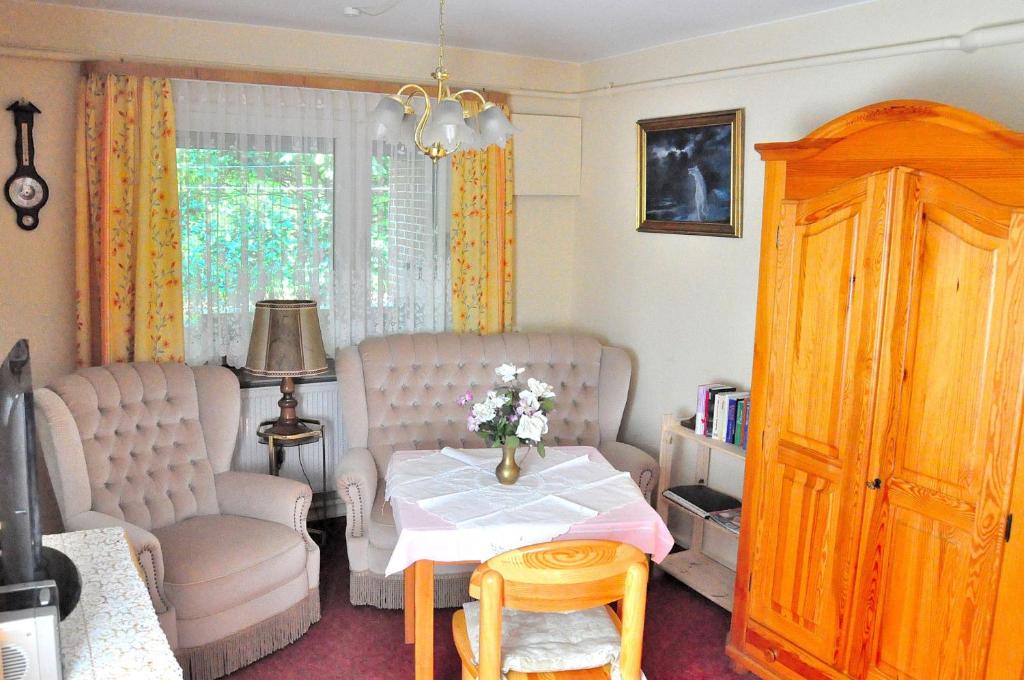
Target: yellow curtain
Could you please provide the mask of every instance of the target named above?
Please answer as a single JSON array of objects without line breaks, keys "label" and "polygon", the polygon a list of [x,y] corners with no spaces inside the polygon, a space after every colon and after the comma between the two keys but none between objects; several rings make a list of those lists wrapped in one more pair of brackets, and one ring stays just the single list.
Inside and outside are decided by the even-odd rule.
[{"label": "yellow curtain", "polygon": [[183,361],[184,339],[182,313],[180,225],[178,207],[175,128],[170,80],[116,75],[88,75],[81,83],[76,138],[76,281],[78,365],[86,366],[128,361]]},{"label": "yellow curtain", "polygon": [[[487,150],[459,152],[452,156],[452,202],[451,247],[453,329],[458,332],[496,333],[511,329],[514,320],[514,237],[513,144],[510,138],[504,149],[492,144]],[[508,115],[508,108],[502,105],[502,110]]]}]

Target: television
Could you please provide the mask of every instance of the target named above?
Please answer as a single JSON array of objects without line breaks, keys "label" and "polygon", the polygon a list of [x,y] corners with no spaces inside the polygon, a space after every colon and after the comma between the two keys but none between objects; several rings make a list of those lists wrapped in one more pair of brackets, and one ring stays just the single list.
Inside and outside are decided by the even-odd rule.
[{"label": "television", "polygon": [[42,546],[36,466],[38,454],[35,430],[30,358],[28,342],[23,339],[18,341],[0,366],[0,586],[12,586],[49,580],[56,582],[62,619],[75,608],[80,594],[80,579],[76,568],[69,558],[58,551]]}]

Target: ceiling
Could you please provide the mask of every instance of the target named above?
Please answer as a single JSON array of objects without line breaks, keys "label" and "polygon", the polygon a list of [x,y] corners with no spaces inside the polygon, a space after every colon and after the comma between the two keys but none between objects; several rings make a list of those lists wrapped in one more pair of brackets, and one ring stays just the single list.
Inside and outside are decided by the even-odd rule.
[{"label": "ceiling", "polygon": [[[708,35],[868,1],[853,0],[447,0],[446,17],[449,45],[574,62],[583,62],[704,35]],[[437,42],[437,2],[429,0],[326,0],[47,0],[56,3],[138,13],[314,30],[432,44]],[[379,16],[345,16],[345,6],[358,6],[371,12],[395,5]]]}]

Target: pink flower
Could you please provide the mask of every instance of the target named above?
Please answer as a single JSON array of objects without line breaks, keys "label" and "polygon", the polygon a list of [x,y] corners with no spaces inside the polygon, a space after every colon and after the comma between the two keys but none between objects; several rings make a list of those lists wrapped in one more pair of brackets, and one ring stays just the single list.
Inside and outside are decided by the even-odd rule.
[{"label": "pink flower", "polygon": [[465,406],[469,404],[473,399],[473,394],[469,391],[467,391],[455,401],[460,406]]}]

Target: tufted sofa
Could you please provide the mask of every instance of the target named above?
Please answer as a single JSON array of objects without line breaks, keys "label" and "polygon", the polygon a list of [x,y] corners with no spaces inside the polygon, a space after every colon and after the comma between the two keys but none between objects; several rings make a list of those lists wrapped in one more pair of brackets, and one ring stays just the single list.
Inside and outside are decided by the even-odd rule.
[{"label": "tufted sofa", "polygon": [[[526,368],[526,375],[551,383],[558,394],[546,441],[554,445],[593,445],[618,469],[629,472],[647,497],[656,484],[658,466],[650,455],[617,439],[630,381],[631,363],[624,349],[604,346],[588,336],[560,334],[505,334],[484,336],[453,334],[418,334],[372,338],[338,351],[337,363],[346,449],[339,466],[337,490],[347,506],[347,547],[351,572],[350,596],[353,604],[369,604],[384,608],[402,608],[403,575],[384,576],[385,567],[398,539],[390,505],[384,499],[384,474],[393,451],[486,446],[478,435],[466,429],[466,408],[458,406],[455,400],[468,389],[479,395],[495,383],[494,369],[506,361]],[[467,600],[468,566],[439,565],[435,571],[435,607],[455,607]]]},{"label": "tufted sofa", "polygon": [[192,368],[179,364],[136,363],[83,369],[35,392],[39,438],[66,530],[122,526],[137,554],[160,622],[188,676],[195,680],[220,677],[296,640],[319,618],[319,549],[306,532],[305,520],[313,494],[307,485],[283,478],[229,471],[239,423],[240,395],[237,379],[230,371],[217,367]]}]

